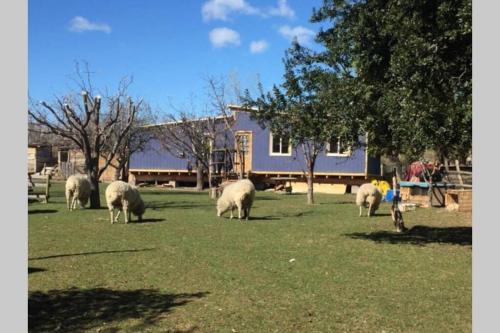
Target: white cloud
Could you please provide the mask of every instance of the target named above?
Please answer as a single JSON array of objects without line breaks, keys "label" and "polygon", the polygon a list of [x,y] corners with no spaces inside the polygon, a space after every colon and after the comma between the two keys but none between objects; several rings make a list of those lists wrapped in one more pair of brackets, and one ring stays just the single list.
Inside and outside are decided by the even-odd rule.
[{"label": "white cloud", "polygon": [[212,20],[221,20],[225,21],[229,20],[230,14],[235,13],[249,15],[257,15],[262,17],[277,16],[285,17],[291,19],[295,17],[295,11],[288,5],[287,0],[277,0],[277,7],[271,7],[266,9],[254,7],[244,0],[207,0],[202,7],[202,15],[205,22]]},{"label": "white cloud", "polygon": [[236,46],[240,45],[240,38],[239,33],[235,31],[228,28],[223,27],[221,28],[216,28],[210,31],[209,38],[213,46],[217,48],[226,46],[231,45],[236,45]]},{"label": "white cloud", "polygon": [[254,54],[264,52],[268,47],[268,43],[264,40],[260,40],[258,41],[252,41],[250,45],[250,52]]},{"label": "white cloud", "polygon": [[256,8],[247,3],[245,0],[210,0],[203,4],[202,9],[202,14],[204,21],[216,20],[217,19],[225,21],[228,20],[228,17],[231,12],[241,13],[249,15],[257,15],[261,12]]},{"label": "white cloud", "polygon": [[300,44],[305,45],[310,44],[314,36],[316,35],[314,31],[311,30],[301,26],[297,26],[292,28],[288,25],[284,25],[279,28],[279,31],[282,36],[290,40],[291,42],[295,37],[299,43]]},{"label": "white cloud", "polygon": [[95,31],[99,31],[107,33],[111,33],[111,28],[108,24],[102,23],[97,23],[91,22],[87,19],[78,15],[71,20],[69,30],[74,32]]},{"label": "white cloud", "polygon": [[269,15],[286,17],[290,19],[294,18],[295,17],[295,13],[293,9],[287,4],[287,0],[278,0],[278,6],[274,8],[270,8],[268,12]]}]

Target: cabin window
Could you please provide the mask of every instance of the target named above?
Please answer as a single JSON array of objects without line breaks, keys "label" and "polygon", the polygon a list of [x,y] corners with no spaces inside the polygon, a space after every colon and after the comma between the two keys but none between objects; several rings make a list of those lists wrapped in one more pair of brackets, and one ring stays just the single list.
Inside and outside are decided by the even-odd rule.
[{"label": "cabin window", "polygon": [[350,151],[344,143],[337,137],[333,137],[326,145],[327,155],[332,156],[345,156],[349,155]]},{"label": "cabin window", "polygon": [[291,144],[289,135],[277,136],[270,133],[270,155],[280,155],[291,156]]}]

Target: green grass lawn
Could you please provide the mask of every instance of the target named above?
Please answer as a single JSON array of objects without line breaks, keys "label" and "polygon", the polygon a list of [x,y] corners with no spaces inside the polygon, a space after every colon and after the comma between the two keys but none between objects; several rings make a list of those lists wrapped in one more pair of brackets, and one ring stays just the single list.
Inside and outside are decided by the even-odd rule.
[{"label": "green grass lawn", "polygon": [[180,192],[149,188],[141,189],[143,198],[149,205],[144,222],[124,224],[122,214],[119,224],[110,225],[108,209],[67,211],[61,183],[53,187],[51,204],[29,203],[29,329],[34,332],[364,332],[470,332],[472,299],[472,232],[470,215],[447,212],[443,209],[422,209],[404,214],[405,224],[410,230],[405,234],[396,234],[389,213],[389,204],[383,204],[374,218],[359,218],[353,195],[316,195],[316,205],[307,207],[305,195],[285,195],[257,192],[249,223],[216,217],[215,203],[206,193]]}]

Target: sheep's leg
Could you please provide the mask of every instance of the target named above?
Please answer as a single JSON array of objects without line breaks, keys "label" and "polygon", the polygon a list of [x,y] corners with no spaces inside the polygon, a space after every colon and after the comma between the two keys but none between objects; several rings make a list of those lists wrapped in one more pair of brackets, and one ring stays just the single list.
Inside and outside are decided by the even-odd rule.
[{"label": "sheep's leg", "polygon": [[79,192],[77,191],[76,190],[73,194],[72,206],[72,210],[75,210],[77,206],[78,196],[79,198]]},{"label": "sheep's leg", "polygon": [[109,209],[110,215],[111,224],[115,223],[114,222],[114,208],[110,208],[112,209]]},{"label": "sheep's leg", "polygon": [[359,217],[362,217],[362,206],[364,205],[360,205],[359,208]]},{"label": "sheep's leg", "polygon": [[123,206],[123,210],[125,221],[125,223],[128,223],[129,221],[129,214],[128,205],[124,204]]},{"label": "sheep's leg", "polygon": [[371,217],[372,213],[372,204],[374,203],[370,202],[367,215],[369,217]]},{"label": "sheep's leg", "polygon": [[249,206],[246,210],[245,214],[246,216],[245,217],[248,222],[250,213],[250,208]]},{"label": "sheep's leg", "polygon": [[237,204],[238,214],[238,219],[241,220],[242,206],[242,204],[240,203]]},{"label": "sheep's leg", "polygon": [[66,192],[67,207],[70,212],[71,210],[71,199],[72,199],[70,195],[67,193]]},{"label": "sheep's leg", "polygon": [[120,216],[121,211],[122,210],[118,209],[118,212],[115,218],[114,222],[118,222],[119,214]]},{"label": "sheep's leg", "polygon": [[233,216],[234,206],[232,206],[230,212],[230,219],[233,219]]}]

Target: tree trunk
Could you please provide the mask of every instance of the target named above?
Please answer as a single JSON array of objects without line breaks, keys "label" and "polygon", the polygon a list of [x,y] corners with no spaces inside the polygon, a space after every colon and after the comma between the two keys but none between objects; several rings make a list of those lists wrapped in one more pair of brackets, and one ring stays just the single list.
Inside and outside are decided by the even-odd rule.
[{"label": "tree trunk", "polygon": [[405,172],[403,165],[399,156],[396,156],[396,164],[394,176],[396,176],[397,181],[401,181],[403,179],[403,175]]},{"label": "tree trunk", "polygon": [[244,154],[241,150],[237,153],[239,154],[240,166],[239,179],[244,179],[245,169],[244,158]]},{"label": "tree trunk", "polygon": [[119,160],[118,163],[116,170],[115,168],[115,173],[114,180],[120,180],[126,182],[128,181],[127,160]]},{"label": "tree trunk", "polygon": [[98,209],[102,206],[100,205],[99,182],[99,175],[98,158],[86,158],[86,170],[88,178],[91,184],[90,207],[92,209]]},{"label": "tree trunk", "polygon": [[119,161],[118,164],[115,169],[113,180],[121,180],[121,170],[122,172],[121,164]]},{"label": "tree trunk", "polygon": [[90,206],[90,208],[94,209],[98,209],[102,206],[100,204],[99,183],[98,174],[97,170],[93,169],[95,170],[90,170],[90,172],[87,172],[88,178],[91,184]]},{"label": "tree trunk", "polygon": [[203,181],[203,166],[201,163],[197,163],[197,168],[196,177],[197,181],[196,188],[197,191],[202,191],[203,189],[204,182]]},{"label": "tree trunk", "polygon": [[310,204],[314,204],[314,198],[313,181],[314,171],[311,169],[310,169],[307,176],[307,183],[308,187],[307,196],[307,203]]},{"label": "tree trunk", "polygon": [[121,177],[121,180],[125,182],[128,182],[129,174],[128,169],[129,171],[129,160],[127,159],[124,163],[123,165]]},{"label": "tree trunk", "polygon": [[209,196],[212,199],[216,199],[216,193],[214,188],[213,179],[213,172],[215,167],[213,163],[212,156],[212,151],[210,150],[209,158],[209,162],[208,164],[209,166],[207,176],[208,176]]},{"label": "tree trunk", "polygon": [[456,159],[455,162],[455,166],[457,173],[460,185],[463,185],[464,184],[463,179],[461,173],[460,167],[460,163],[458,159]]},{"label": "tree trunk", "polygon": [[215,199],[217,198],[216,193],[216,187],[214,187],[214,184],[213,184],[210,171],[209,170],[208,178],[209,192],[209,196],[211,199]]},{"label": "tree trunk", "polygon": [[448,158],[445,157],[444,160],[444,165],[446,173],[449,173],[450,169],[449,168],[449,162]]}]

